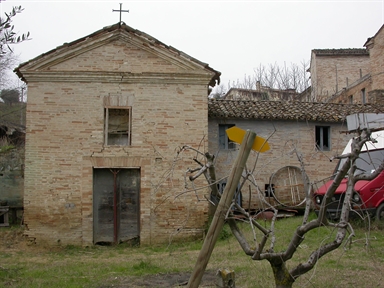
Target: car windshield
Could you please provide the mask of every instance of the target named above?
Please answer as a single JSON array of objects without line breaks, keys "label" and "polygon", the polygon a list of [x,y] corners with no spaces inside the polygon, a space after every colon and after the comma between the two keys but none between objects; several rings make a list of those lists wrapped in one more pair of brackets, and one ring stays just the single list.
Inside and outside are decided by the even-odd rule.
[{"label": "car windshield", "polygon": [[[357,168],[355,172],[355,175],[364,174],[368,174],[368,175],[374,172],[380,165],[384,160],[384,149],[380,149],[382,150],[374,150],[361,152],[358,159],[356,161]],[[342,158],[344,159],[340,159],[338,164],[336,167],[334,175],[340,170],[345,162],[349,158]]]}]

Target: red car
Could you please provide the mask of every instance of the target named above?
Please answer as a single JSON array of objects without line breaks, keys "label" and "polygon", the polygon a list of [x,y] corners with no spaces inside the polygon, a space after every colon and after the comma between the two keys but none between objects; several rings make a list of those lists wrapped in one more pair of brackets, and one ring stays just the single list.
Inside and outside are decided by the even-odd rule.
[{"label": "red car", "polygon": [[[350,217],[358,216],[357,212],[364,217],[367,213],[379,220],[384,220],[384,171],[371,181],[363,180],[358,181],[355,185],[355,191],[352,197],[351,204]],[[384,131],[377,132],[373,132],[371,137],[377,141],[376,143],[368,142],[364,145],[356,162],[357,168],[355,174],[368,174],[373,173],[384,160]],[[330,219],[335,220],[339,219],[342,207],[348,179],[344,178],[333,196],[327,210],[327,217]],[[319,207],[328,188],[332,184],[333,180],[331,179],[318,189],[314,194],[315,213],[318,212]],[[340,159],[336,167],[334,176],[347,158]],[[343,151],[343,155],[349,153],[351,148],[351,140]]]}]

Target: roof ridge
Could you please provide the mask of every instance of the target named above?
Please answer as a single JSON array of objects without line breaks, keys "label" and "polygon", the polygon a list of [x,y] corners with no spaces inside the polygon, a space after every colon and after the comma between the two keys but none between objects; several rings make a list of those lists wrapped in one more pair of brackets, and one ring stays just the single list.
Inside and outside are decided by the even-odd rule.
[{"label": "roof ridge", "polygon": [[330,122],[340,122],[345,121],[347,115],[358,113],[384,113],[384,105],[375,104],[371,103],[363,104],[326,103],[322,102],[279,101],[257,100],[233,100],[209,99],[208,104],[208,114],[210,118],[254,119],[267,120],[296,120],[307,121]]}]

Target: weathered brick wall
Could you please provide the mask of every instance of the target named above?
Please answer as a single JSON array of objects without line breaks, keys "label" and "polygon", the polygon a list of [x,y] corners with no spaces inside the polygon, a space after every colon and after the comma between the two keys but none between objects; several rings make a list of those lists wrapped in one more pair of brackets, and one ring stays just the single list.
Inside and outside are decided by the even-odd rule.
[{"label": "weathered brick wall", "polygon": [[[300,168],[300,163],[294,149],[296,147],[298,153],[302,156],[306,173],[311,183],[323,180],[332,174],[338,160],[330,162],[331,157],[341,154],[351,135],[340,134],[339,131],[345,131],[347,128],[340,123],[327,123],[284,121],[240,120],[231,120],[209,119],[209,151],[215,154],[218,150],[218,124],[234,124],[242,129],[254,131],[257,135],[267,139],[271,149],[258,155],[252,151],[247,164],[248,169],[253,169],[256,157],[258,158],[253,175],[259,188],[264,192],[265,184],[269,184],[271,175],[275,173],[284,166],[294,166]],[[217,156],[216,163],[216,168],[218,179],[229,175],[230,168],[236,157],[238,151],[220,150]],[[318,151],[315,147],[315,126],[331,126],[331,147],[330,151]],[[249,192],[248,184],[242,191],[243,195],[243,207],[249,207],[252,209],[256,209],[260,208],[261,202],[252,184],[251,206],[248,206]]]},{"label": "weathered brick wall", "polygon": [[316,101],[320,102],[325,100],[357,80],[370,72],[369,61],[369,55],[363,55],[329,56],[330,55],[322,56],[315,56],[317,57],[312,56],[311,65],[311,80],[313,89],[313,93],[315,93]]},{"label": "weathered brick wall", "polygon": [[[208,202],[198,200],[194,192],[180,194],[185,191],[184,174],[186,169],[194,165],[192,160],[194,153],[177,153],[179,147],[186,144],[194,147],[205,146],[208,131],[207,94],[207,83],[183,77],[181,81],[175,73],[173,81],[165,81],[159,73],[158,78],[150,80],[141,78],[125,79],[120,82],[103,80],[103,73],[111,71],[148,71],[178,73],[181,68],[142,50],[129,47],[124,52],[125,46],[117,41],[51,67],[44,73],[45,81],[38,81],[33,71],[28,71],[31,80],[28,87],[27,125],[25,171],[25,193],[24,197],[26,234],[37,241],[52,244],[74,244],[89,245],[93,243],[93,168],[140,168],[141,178],[140,203],[140,244],[152,244],[190,236],[202,236],[207,219]],[[104,147],[104,104],[106,100],[121,103],[128,103],[132,108],[132,146]],[[90,71],[99,71],[100,81],[93,74],[88,81],[83,80],[89,75],[85,72],[81,82],[74,80],[61,80],[49,75],[50,71],[62,71],[60,77],[70,74],[73,70]],[[205,75],[209,72],[196,69],[192,73]],[[197,194],[201,200],[206,190],[198,190]]]},{"label": "weathered brick wall", "polygon": [[[174,65],[165,59],[159,57],[150,52],[150,49],[129,43],[123,40],[119,40],[114,42],[92,49],[92,58],[89,57],[89,53],[81,54],[64,62],[61,62],[50,68],[50,71],[67,71],[69,72],[80,71],[100,72],[98,71],[118,72],[141,73],[149,72],[154,73],[174,73],[187,72],[181,66]],[[196,74],[201,73],[201,70],[195,70]]]},{"label": "weathered brick wall", "polygon": [[[350,69],[351,74],[347,76],[349,80],[348,87],[340,92],[331,99],[331,102],[338,103],[352,103],[362,103],[362,89],[365,89],[366,103],[377,103],[379,104],[383,102],[381,90],[382,92],[384,85],[384,33],[384,29],[380,29],[373,39],[367,42],[367,48],[369,51],[369,64],[367,74],[369,74],[361,78],[357,78],[353,73],[358,63],[355,63],[355,67]],[[330,67],[337,64],[328,63]],[[353,63],[345,62],[347,64],[352,66]],[[347,73],[350,71],[346,70],[344,71]],[[318,57],[320,59],[326,57]],[[333,59],[331,57],[327,60]]]},{"label": "weathered brick wall", "polygon": [[380,105],[384,104],[384,89],[380,90],[374,90],[369,92],[368,94],[369,102],[371,103],[375,103]]},{"label": "weathered brick wall", "polygon": [[[369,94],[372,88],[372,79],[369,77],[365,77],[367,78],[355,85],[353,85],[348,89],[346,89],[339,93],[339,94],[332,98],[330,102],[337,103],[350,104],[376,103],[374,98],[370,97]],[[365,91],[365,102],[363,103],[363,94],[362,90],[364,89]]]},{"label": "weathered brick wall", "polygon": [[370,61],[371,75],[373,83],[372,86],[372,90],[382,90],[384,87],[384,34],[384,30],[382,27],[378,33],[375,37],[373,41],[373,46],[370,50]]}]

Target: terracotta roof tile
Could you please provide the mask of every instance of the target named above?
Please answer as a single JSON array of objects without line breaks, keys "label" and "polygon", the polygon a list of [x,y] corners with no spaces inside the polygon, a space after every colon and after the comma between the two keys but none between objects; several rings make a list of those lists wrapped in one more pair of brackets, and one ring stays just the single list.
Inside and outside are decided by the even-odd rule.
[{"label": "terracotta roof tile", "polygon": [[347,115],[358,113],[384,113],[384,105],[372,104],[346,104],[324,103],[285,101],[251,101],[225,100],[209,99],[208,106],[208,111],[209,118],[245,119],[274,120],[295,120],[308,121],[331,122],[340,122],[345,120]]},{"label": "terracotta roof tile", "polygon": [[363,48],[343,48],[339,49],[313,49],[312,52],[317,55],[319,56],[321,55],[325,56],[330,55],[328,56],[339,55],[369,55],[369,53],[367,49]]}]

